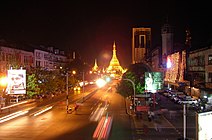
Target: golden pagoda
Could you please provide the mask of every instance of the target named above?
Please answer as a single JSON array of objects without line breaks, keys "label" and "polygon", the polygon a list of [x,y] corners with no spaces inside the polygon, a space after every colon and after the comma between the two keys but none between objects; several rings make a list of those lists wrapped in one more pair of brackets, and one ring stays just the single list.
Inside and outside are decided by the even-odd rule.
[{"label": "golden pagoda", "polygon": [[119,73],[122,74],[124,72],[122,67],[121,67],[118,58],[117,60],[116,51],[116,47],[115,42],[114,40],[113,49],[113,55],[109,65],[107,69],[107,73],[111,73],[115,74]]},{"label": "golden pagoda", "polygon": [[92,69],[93,73],[94,72],[98,71],[98,67],[96,59],[95,60],[94,67]]}]

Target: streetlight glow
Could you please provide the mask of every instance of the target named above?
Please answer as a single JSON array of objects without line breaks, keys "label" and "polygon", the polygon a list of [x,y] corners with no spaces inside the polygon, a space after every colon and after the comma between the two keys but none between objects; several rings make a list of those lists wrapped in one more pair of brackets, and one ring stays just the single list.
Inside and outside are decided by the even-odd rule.
[{"label": "streetlight glow", "polygon": [[6,77],[1,77],[0,80],[0,85],[2,86],[6,86],[8,82],[8,78]]},{"label": "streetlight glow", "polygon": [[106,81],[102,79],[98,79],[96,82],[97,86],[101,88],[102,87],[106,85]]}]

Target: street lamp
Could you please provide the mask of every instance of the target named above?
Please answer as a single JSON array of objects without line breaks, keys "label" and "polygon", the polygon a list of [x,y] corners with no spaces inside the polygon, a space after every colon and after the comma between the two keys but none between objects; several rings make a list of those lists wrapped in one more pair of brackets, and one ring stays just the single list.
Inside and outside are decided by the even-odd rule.
[{"label": "street lamp", "polygon": [[134,82],[130,79],[122,79],[130,82],[131,82],[133,86],[134,95],[134,99],[133,103],[134,111],[135,113],[135,86]]},{"label": "street lamp", "polygon": [[184,129],[183,136],[184,140],[186,140],[186,104],[184,102],[183,107],[183,125]]},{"label": "street lamp", "polygon": [[[69,112],[69,86],[68,88],[69,81],[68,83],[69,79],[68,77],[69,75],[67,71],[66,73],[66,103],[67,107],[66,110],[68,114]],[[72,75],[75,75],[76,73],[76,72],[74,69],[72,72]]]},{"label": "street lamp", "polygon": [[1,77],[0,80],[0,86],[2,89],[3,93],[2,93],[3,95],[5,91],[8,83],[8,78],[6,77]]}]

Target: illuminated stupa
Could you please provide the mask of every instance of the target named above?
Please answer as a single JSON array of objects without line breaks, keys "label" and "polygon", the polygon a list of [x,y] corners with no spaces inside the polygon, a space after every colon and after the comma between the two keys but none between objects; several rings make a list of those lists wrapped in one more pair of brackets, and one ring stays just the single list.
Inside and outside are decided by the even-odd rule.
[{"label": "illuminated stupa", "polygon": [[116,46],[114,41],[113,48],[113,55],[109,65],[107,69],[107,73],[111,73],[115,74],[119,73],[122,74],[124,72],[122,67],[121,67],[118,58],[117,60],[116,51]]},{"label": "illuminated stupa", "polygon": [[95,60],[94,67],[92,69],[93,72],[97,72],[98,71],[98,67],[96,59]]}]

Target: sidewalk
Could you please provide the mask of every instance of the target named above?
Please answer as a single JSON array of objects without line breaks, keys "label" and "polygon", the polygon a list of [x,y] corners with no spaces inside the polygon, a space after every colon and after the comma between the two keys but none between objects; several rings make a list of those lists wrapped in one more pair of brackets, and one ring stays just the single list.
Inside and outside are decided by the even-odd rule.
[{"label": "sidewalk", "polygon": [[[180,134],[177,134],[176,130],[175,129],[171,123],[169,123],[163,115],[164,111],[163,113],[159,108],[155,107],[156,108],[151,107],[150,110],[158,110],[153,112],[155,112],[154,119],[151,120],[151,122],[148,118],[148,112],[142,112],[138,114],[140,115],[136,115],[132,109],[130,109],[130,107],[131,101],[126,99],[126,103],[127,113],[131,116],[133,125],[135,130],[134,134],[134,139],[143,140],[147,140],[151,139],[152,140],[161,138],[162,140],[164,135],[165,136],[167,140],[172,140],[170,139],[177,140],[180,136]],[[174,135],[175,137],[175,138],[173,137]]]}]

